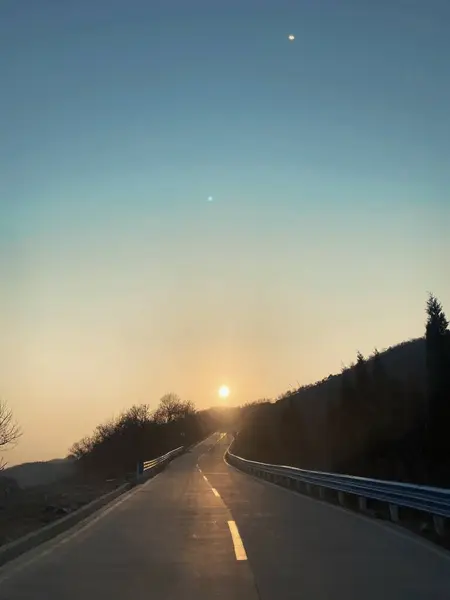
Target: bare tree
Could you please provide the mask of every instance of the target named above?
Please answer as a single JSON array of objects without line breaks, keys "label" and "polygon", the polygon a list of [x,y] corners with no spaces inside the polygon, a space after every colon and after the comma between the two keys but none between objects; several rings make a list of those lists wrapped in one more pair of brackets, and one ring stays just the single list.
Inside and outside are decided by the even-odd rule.
[{"label": "bare tree", "polygon": [[89,454],[92,450],[93,446],[93,441],[91,436],[85,436],[80,440],[72,445],[69,451],[68,457],[73,458],[78,460]]},{"label": "bare tree", "polygon": [[143,427],[147,425],[152,419],[150,408],[146,403],[141,405],[134,405],[128,409],[122,412],[122,413],[117,420],[116,428],[123,429],[133,427]]},{"label": "bare tree", "polygon": [[[21,431],[18,425],[15,421],[11,410],[3,400],[0,400],[0,450],[3,450],[15,443],[21,435]],[[6,467],[6,463],[3,458],[0,458],[0,472]]]},{"label": "bare tree", "polygon": [[190,401],[182,401],[175,393],[170,393],[163,396],[160,401],[159,405],[153,415],[154,422],[159,424],[166,423],[170,423],[191,415],[195,414],[195,409],[194,404]]}]

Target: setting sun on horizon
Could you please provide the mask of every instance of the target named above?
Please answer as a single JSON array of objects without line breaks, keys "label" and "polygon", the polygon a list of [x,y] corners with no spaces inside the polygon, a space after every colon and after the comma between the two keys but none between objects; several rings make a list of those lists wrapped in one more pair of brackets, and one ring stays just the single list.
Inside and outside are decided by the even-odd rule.
[{"label": "setting sun on horizon", "polygon": [[230,393],[228,386],[224,385],[222,385],[219,389],[218,394],[219,392],[219,397],[222,399],[227,399]]}]

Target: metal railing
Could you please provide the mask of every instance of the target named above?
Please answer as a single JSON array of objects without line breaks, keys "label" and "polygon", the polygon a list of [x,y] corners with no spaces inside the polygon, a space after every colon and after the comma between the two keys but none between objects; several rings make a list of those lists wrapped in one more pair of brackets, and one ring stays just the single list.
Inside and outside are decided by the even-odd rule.
[{"label": "metal railing", "polygon": [[232,465],[243,471],[272,482],[312,496],[315,492],[323,500],[327,489],[337,493],[339,503],[344,506],[349,495],[357,497],[360,511],[366,511],[368,499],[388,504],[390,519],[395,522],[399,521],[399,508],[406,508],[432,515],[435,530],[440,535],[444,534],[446,519],[450,518],[450,489],[432,487],[332,473],[308,470],[287,466],[275,465],[248,460],[231,453],[229,448],[226,453],[226,460]]},{"label": "metal railing", "polygon": [[161,456],[151,460],[145,461],[139,461],[137,465],[137,480],[139,481],[159,471],[163,468],[174,458],[180,455],[184,451],[184,446],[181,446]]}]

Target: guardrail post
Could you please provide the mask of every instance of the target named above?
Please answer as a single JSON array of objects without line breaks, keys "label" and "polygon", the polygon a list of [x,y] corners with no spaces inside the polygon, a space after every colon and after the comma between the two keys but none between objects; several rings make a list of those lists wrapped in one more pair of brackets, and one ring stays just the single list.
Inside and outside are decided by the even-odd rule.
[{"label": "guardrail post", "polygon": [[325,488],[323,487],[319,487],[319,497],[320,499],[324,499],[325,497]]},{"label": "guardrail post", "polygon": [[399,520],[399,508],[397,505],[389,504],[389,511],[391,520],[395,523],[397,523]]},{"label": "guardrail post", "polygon": [[338,499],[339,503],[341,506],[345,506],[345,496],[344,492],[340,491],[338,491]]},{"label": "guardrail post", "polygon": [[358,500],[359,511],[364,512],[367,510],[367,498],[365,497],[359,497]]},{"label": "guardrail post", "polygon": [[306,483],[306,490],[308,495],[311,495],[311,485],[310,483]]},{"label": "guardrail post", "polygon": [[139,480],[143,473],[143,461],[138,461],[136,471],[136,476]]},{"label": "guardrail post", "polygon": [[444,535],[445,531],[445,521],[444,517],[437,515],[433,515],[433,520],[434,528],[437,534],[441,537]]}]

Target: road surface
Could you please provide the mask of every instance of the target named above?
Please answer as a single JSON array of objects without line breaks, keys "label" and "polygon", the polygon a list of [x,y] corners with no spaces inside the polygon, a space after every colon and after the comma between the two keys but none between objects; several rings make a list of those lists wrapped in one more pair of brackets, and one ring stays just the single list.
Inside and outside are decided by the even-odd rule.
[{"label": "road surface", "polygon": [[225,464],[223,458],[228,439],[216,434],[173,462],[167,470],[123,496],[115,503],[65,534],[0,568],[0,600],[121,600],[128,598],[135,600],[358,600],[444,600],[450,597],[450,559],[446,553],[407,533],[250,477]]}]

